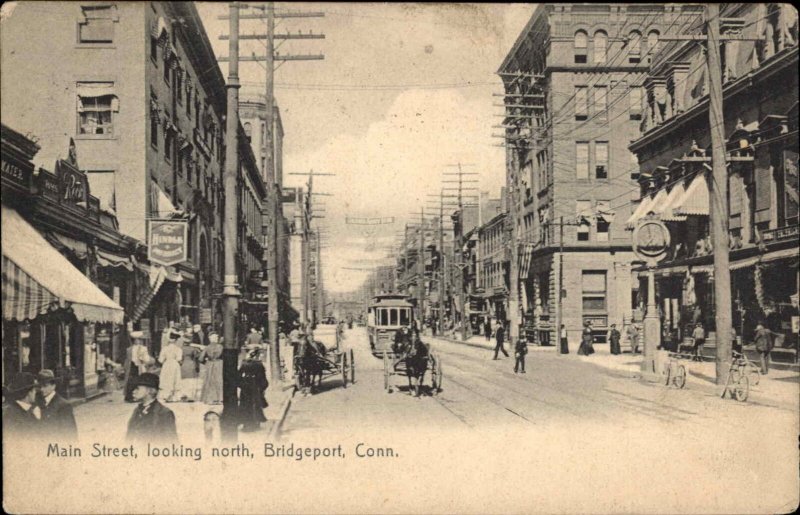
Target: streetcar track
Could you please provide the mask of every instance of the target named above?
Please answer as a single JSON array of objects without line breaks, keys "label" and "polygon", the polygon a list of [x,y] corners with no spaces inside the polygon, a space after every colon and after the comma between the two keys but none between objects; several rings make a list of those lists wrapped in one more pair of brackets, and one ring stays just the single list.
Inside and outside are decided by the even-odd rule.
[{"label": "streetcar track", "polygon": [[[484,394],[456,380],[451,377],[449,381],[461,387],[475,395],[483,398],[489,401],[490,403],[495,405],[530,423],[535,425],[535,422],[534,422],[499,402],[495,399]],[[440,401],[440,404],[444,405]]]}]

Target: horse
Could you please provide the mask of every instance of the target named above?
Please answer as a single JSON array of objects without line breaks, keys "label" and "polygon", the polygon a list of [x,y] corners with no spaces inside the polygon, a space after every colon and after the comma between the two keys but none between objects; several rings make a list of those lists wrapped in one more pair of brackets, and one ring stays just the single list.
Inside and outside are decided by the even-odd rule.
[{"label": "horse", "polygon": [[409,395],[413,386],[416,398],[420,396],[420,391],[428,365],[429,349],[427,345],[423,343],[417,333],[416,337],[412,338],[406,346],[405,355],[406,370],[409,381]]}]

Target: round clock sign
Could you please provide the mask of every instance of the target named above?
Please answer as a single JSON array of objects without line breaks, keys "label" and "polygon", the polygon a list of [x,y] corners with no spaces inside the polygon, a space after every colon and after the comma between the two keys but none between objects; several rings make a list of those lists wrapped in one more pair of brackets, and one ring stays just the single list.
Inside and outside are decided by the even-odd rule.
[{"label": "round clock sign", "polygon": [[636,228],[633,234],[633,246],[634,252],[646,261],[655,262],[659,261],[665,257],[670,243],[670,234],[668,229],[660,220],[645,220]]}]

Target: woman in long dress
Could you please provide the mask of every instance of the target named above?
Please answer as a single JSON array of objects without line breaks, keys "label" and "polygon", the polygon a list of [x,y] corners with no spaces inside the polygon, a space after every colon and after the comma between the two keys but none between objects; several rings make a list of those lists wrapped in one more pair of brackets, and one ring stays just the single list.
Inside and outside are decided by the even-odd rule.
[{"label": "woman in long dress", "polygon": [[126,372],[125,386],[124,390],[126,402],[134,402],[132,394],[134,387],[134,381],[140,374],[147,371],[147,358],[148,356],[146,347],[143,345],[144,335],[142,331],[132,331],[129,336],[131,341],[130,345],[126,351],[126,356],[124,364],[124,368]]},{"label": "woman in long dress", "polygon": [[201,362],[205,361],[205,373],[203,379],[203,383],[201,397],[202,402],[209,404],[219,404],[222,400],[223,395],[222,380],[223,372],[221,356],[222,358],[223,347],[219,342],[219,336],[215,333],[209,334],[209,345],[201,352],[200,359]]},{"label": "woman in long dress", "polygon": [[264,365],[259,358],[260,350],[256,349],[251,351],[239,370],[239,377],[238,386],[240,391],[239,396],[239,411],[240,421],[243,425],[242,430],[246,432],[258,430],[260,423],[266,421],[263,411],[267,404],[264,394],[268,386]]},{"label": "woman in long dress", "polygon": [[588,356],[594,353],[593,344],[593,338],[591,330],[591,322],[587,321],[585,324],[582,335],[582,340],[580,346],[578,350],[578,355],[583,355]]},{"label": "woman in long dress", "polygon": [[158,360],[162,365],[160,376],[160,387],[162,399],[168,402],[174,402],[180,391],[181,381],[181,364],[183,357],[183,351],[180,345],[181,334],[173,331],[170,335],[169,344],[161,350]]}]

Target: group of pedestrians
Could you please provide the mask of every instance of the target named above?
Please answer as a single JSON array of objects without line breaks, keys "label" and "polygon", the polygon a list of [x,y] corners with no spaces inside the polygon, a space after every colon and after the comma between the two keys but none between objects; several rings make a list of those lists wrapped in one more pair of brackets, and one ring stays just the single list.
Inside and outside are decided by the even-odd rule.
[{"label": "group of pedestrians", "polygon": [[2,414],[4,431],[29,438],[44,437],[55,437],[61,442],[70,443],[77,440],[77,426],[71,405],[56,392],[56,378],[52,370],[42,368],[36,376],[27,372],[21,372],[14,376],[5,390],[5,394],[9,401]]}]

